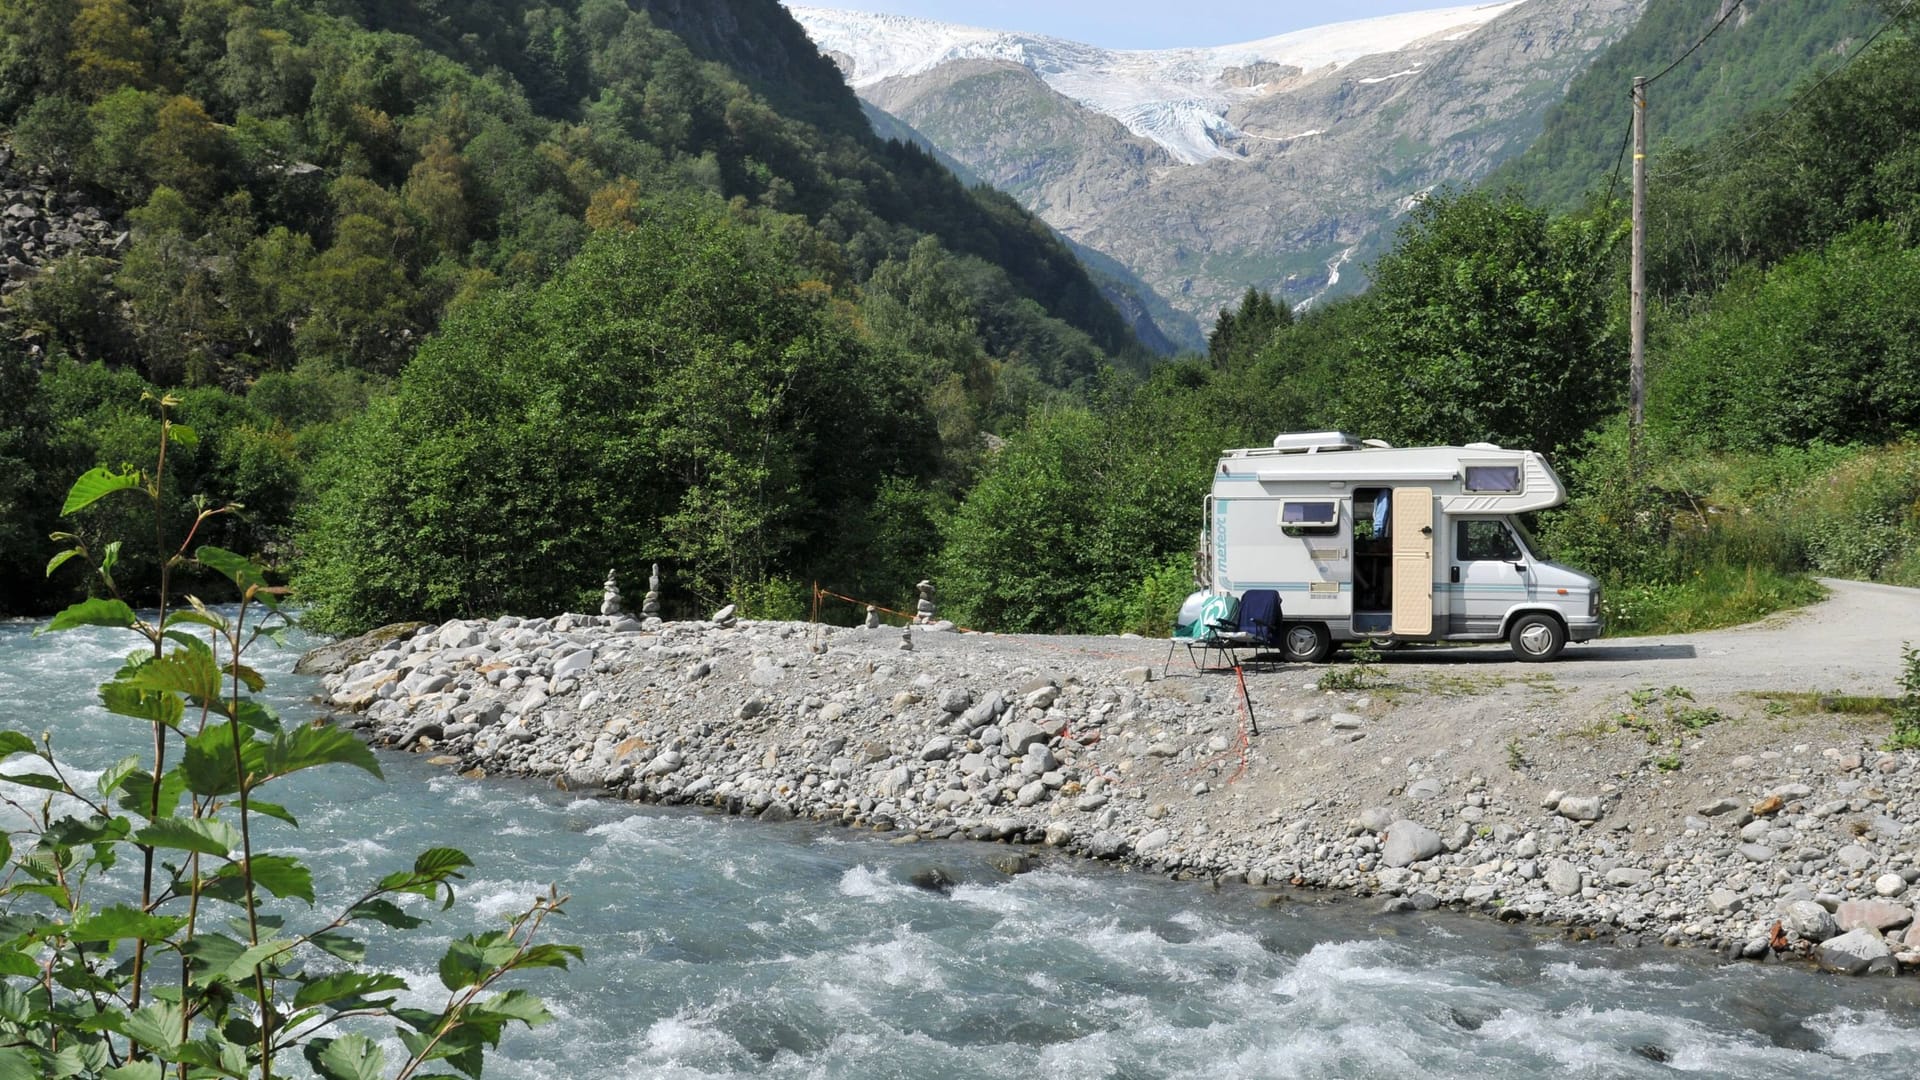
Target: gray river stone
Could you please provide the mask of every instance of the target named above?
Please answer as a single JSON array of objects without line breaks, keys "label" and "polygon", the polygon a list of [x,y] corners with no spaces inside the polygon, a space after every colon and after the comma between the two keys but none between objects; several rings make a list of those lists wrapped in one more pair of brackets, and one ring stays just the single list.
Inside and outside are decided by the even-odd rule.
[{"label": "gray river stone", "polygon": [[1807,941],[1821,942],[1840,933],[1840,929],[1834,917],[1821,905],[1812,901],[1803,900],[1788,904],[1783,912],[1784,920],[1788,927]]},{"label": "gray river stone", "polygon": [[1555,859],[1549,863],[1545,873],[1545,880],[1553,893],[1560,896],[1574,896],[1580,893],[1583,886],[1583,873],[1571,863],[1563,859]]},{"label": "gray river stone", "polygon": [[1880,974],[1891,975],[1897,973],[1897,965],[1891,950],[1878,933],[1868,929],[1857,929],[1827,940],[1816,947],[1814,954],[1816,962],[1825,970],[1847,975]]},{"label": "gray river stone", "polygon": [[1402,819],[1388,826],[1382,848],[1382,860],[1390,867],[1405,867],[1431,858],[1443,850],[1444,845],[1439,834],[1433,830],[1410,820]]}]

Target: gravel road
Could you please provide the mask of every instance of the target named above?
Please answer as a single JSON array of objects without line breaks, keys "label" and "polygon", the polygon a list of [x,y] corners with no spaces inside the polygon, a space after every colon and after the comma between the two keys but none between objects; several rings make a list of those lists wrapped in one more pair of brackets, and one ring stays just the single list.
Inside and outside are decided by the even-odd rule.
[{"label": "gravel road", "polygon": [[1393,652],[1382,659],[1394,668],[1442,668],[1465,665],[1509,678],[1547,671],[1563,686],[1587,689],[1627,689],[1644,684],[1683,685],[1696,692],[1727,694],[1750,690],[1825,691],[1883,695],[1897,694],[1903,641],[1920,644],[1920,589],[1829,579],[1822,582],[1831,592],[1829,599],[1806,608],[1782,613],[1758,623],[1716,631],[1648,637],[1614,638],[1568,647],[1559,661],[1547,665],[1519,664],[1504,646],[1413,648]]}]

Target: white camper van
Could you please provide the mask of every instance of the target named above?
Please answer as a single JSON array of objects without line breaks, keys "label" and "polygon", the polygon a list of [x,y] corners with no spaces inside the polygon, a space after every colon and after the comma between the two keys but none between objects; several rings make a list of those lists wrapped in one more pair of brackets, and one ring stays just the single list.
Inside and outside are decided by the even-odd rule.
[{"label": "white camper van", "polygon": [[1514,515],[1557,506],[1567,498],[1564,486],[1542,454],[1479,443],[1458,447],[1398,448],[1336,432],[1282,434],[1270,447],[1230,450],[1218,461],[1206,505],[1201,556],[1201,583],[1212,591],[1240,594],[1249,589],[1275,588],[1281,596],[1285,653],[1292,661],[1325,661],[1339,641],[1508,641],[1519,659],[1538,662],[1555,658],[1568,641],[1589,641],[1603,631],[1598,581],[1540,558],[1538,545]]}]

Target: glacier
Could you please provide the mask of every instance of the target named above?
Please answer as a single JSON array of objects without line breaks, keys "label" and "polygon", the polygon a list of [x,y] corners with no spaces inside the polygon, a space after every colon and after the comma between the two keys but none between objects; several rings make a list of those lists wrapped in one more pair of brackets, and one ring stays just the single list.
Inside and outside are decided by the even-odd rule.
[{"label": "glacier", "polygon": [[[1056,37],[960,25],[913,17],[788,4],[789,11],[823,52],[845,58],[849,83],[857,90],[889,79],[920,74],[957,59],[1005,61],[1027,67],[1058,93],[1123,124],[1128,130],[1165,148],[1174,159],[1190,165],[1239,156],[1225,144],[1241,136],[1225,116],[1235,99],[1261,93],[1262,86],[1228,86],[1223,77],[1231,70],[1271,64],[1311,78],[1331,74],[1363,57],[1398,51],[1423,40],[1456,40],[1526,1],[1502,0],[1340,22],[1232,45],[1160,50],[1114,50]],[[1417,72],[1407,70],[1385,78],[1405,78]]]}]

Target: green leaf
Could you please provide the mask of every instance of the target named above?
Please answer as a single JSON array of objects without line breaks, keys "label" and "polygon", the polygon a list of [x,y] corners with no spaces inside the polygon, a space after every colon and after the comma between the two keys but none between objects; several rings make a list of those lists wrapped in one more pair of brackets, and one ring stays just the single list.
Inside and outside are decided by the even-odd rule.
[{"label": "green leaf", "polygon": [[493,969],[494,965],[488,962],[483,950],[470,940],[459,940],[451,943],[438,964],[438,973],[444,986],[450,991],[457,991],[477,983]]},{"label": "green leaf", "polygon": [[166,425],[166,431],[171,442],[190,449],[198,446],[199,440],[196,430],[187,425],[169,421]]},{"label": "green leaf", "polygon": [[101,626],[127,628],[134,626],[136,621],[134,613],[129,606],[120,600],[95,598],[76,603],[59,613],[43,628],[35,633],[47,633],[64,631],[83,626]]},{"label": "green leaf", "polygon": [[294,998],[294,1008],[300,1008],[336,1002],[346,1002],[345,1007],[355,1007],[366,1000],[369,995],[404,989],[409,985],[405,979],[386,973],[341,972],[322,976],[300,987]]},{"label": "green leaf", "polygon": [[411,929],[425,924],[426,920],[410,914],[390,901],[378,897],[356,905],[348,911],[348,917],[355,920],[373,921],[399,929]]},{"label": "green leaf", "polygon": [[238,981],[250,978],[257,967],[267,966],[276,957],[286,953],[293,947],[293,943],[285,939],[269,939],[247,949],[239,956],[230,961],[224,973],[225,978],[231,981]]},{"label": "green leaf", "polygon": [[[277,897],[297,897],[313,904],[316,898],[310,870],[293,857],[273,855],[255,855],[250,864],[253,878],[257,886],[265,889]],[[232,867],[233,872],[238,873],[239,867]]]},{"label": "green leaf", "polygon": [[124,681],[140,689],[179,693],[192,698],[207,700],[220,699],[222,690],[221,673],[209,649],[184,647],[175,649],[163,657],[150,660],[126,675]]},{"label": "green leaf", "polygon": [[328,1080],[380,1080],[384,1075],[384,1050],[364,1036],[349,1034],[330,1040],[314,1040],[309,1046],[307,1053],[308,1060],[317,1073]]},{"label": "green leaf", "polygon": [[181,609],[169,613],[163,625],[170,628],[178,624],[192,624],[205,626],[224,631],[228,624],[224,618],[213,612],[206,612],[190,609]]},{"label": "green leaf", "polygon": [[102,1073],[102,1080],[163,1080],[164,1073],[160,1063],[150,1059],[141,1059],[110,1068]]},{"label": "green leaf", "polygon": [[201,564],[228,578],[243,594],[248,588],[267,585],[264,569],[251,560],[230,551],[212,546],[203,546],[195,550],[195,560]]},{"label": "green leaf", "polygon": [[255,798],[249,800],[249,808],[252,812],[286,822],[298,828],[298,822],[295,816],[285,807],[279,804]]},{"label": "green leaf", "polygon": [[33,753],[36,749],[36,745],[31,738],[20,732],[8,730],[0,731],[0,761],[20,753]]},{"label": "green leaf", "polygon": [[104,545],[99,571],[103,578],[111,582],[111,572],[113,568],[117,564],[122,546],[122,541],[115,540]]},{"label": "green leaf", "polygon": [[[187,738],[181,768],[185,775],[187,787],[196,794],[206,796],[233,794],[239,790],[242,777],[236,774],[234,756],[234,730],[230,725],[222,723],[209,726],[196,735]],[[247,774],[258,777],[264,773],[266,744],[244,728],[239,731],[242,762]]]},{"label": "green leaf", "polygon": [[135,489],[141,487],[142,477],[138,472],[115,473],[103,467],[97,467],[80,476],[71,488],[60,513],[63,517],[71,515],[105,496],[117,491]]},{"label": "green leaf", "polygon": [[91,814],[84,818],[69,816],[52,822],[42,835],[46,842],[59,846],[68,847],[118,840],[127,837],[128,823],[126,818],[108,818]]},{"label": "green leaf", "polygon": [[0,950],[0,976],[27,978],[37,977],[40,973],[39,965],[32,955],[11,950]]},{"label": "green leaf", "polygon": [[431,848],[422,853],[416,858],[413,869],[416,874],[440,878],[452,875],[454,871],[475,866],[472,859],[461,850],[448,847]]},{"label": "green leaf", "polygon": [[247,698],[239,700],[237,708],[230,710],[231,714],[242,723],[257,730],[271,734],[280,731],[281,723],[278,714],[267,705],[254,699]]},{"label": "green leaf", "polygon": [[103,798],[108,798],[132,775],[141,769],[141,758],[136,755],[129,755],[101,773],[96,783],[96,789]]},{"label": "green leaf", "polygon": [[553,1017],[540,998],[523,990],[513,989],[498,994],[481,1003],[478,1007],[492,1018],[521,1022],[531,1028],[551,1021]]},{"label": "green leaf", "polygon": [[173,1057],[179,1045],[178,1040],[182,1028],[183,1010],[182,1005],[172,1002],[159,1001],[132,1012],[127,1016],[123,1031],[130,1039],[163,1057]]},{"label": "green leaf", "polygon": [[184,706],[179,696],[169,691],[146,689],[129,682],[117,680],[100,685],[99,692],[101,704],[111,713],[163,725],[177,730],[184,716]]},{"label": "green leaf", "polygon": [[189,958],[192,985],[203,986],[224,979],[233,965],[246,951],[245,943],[229,935],[203,931],[190,942],[184,944],[182,950]]},{"label": "green leaf", "polygon": [[189,818],[176,817],[157,820],[134,833],[135,842],[157,848],[184,850],[226,858],[241,842],[240,832],[226,822],[211,818]]},{"label": "green leaf", "polygon": [[83,549],[73,548],[58,553],[51,558],[45,570],[45,576],[51,577],[54,572],[62,565],[73,558],[83,554]]},{"label": "green leaf", "polygon": [[153,784],[151,775],[143,770],[128,776],[122,785],[121,808],[150,819],[169,817],[173,815],[186,788],[187,781],[183,770],[176,768],[163,774],[156,807],[153,795]]},{"label": "green leaf", "polygon": [[20,774],[0,774],[0,780],[25,786],[67,794],[67,786],[56,777],[39,773],[22,773]]},{"label": "green leaf", "polygon": [[350,732],[338,727],[303,725],[281,731],[267,744],[263,763],[265,773],[271,777],[283,776],[312,767],[337,763],[354,765],[378,777],[383,777],[377,761],[369,748]]},{"label": "green leaf", "polygon": [[312,944],[333,956],[349,963],[357,964],[364,961],[366,948],[364,943],[347,935],[341,931],[333,930],[313,935],[309,940]]},{"label": "green leaf", "polygon": [[0,1048],[0,1080],[44,1080],[45,1076],[38,1054],[25,1048],[16,1046]]},{"label": "green leaf", "polygon": [[128,905],[117,905],[75,922],[67,935],[75,942],[114,942],[131,939],[153,942],[162,941],[186,922],[184,917],[150,915]]}]

